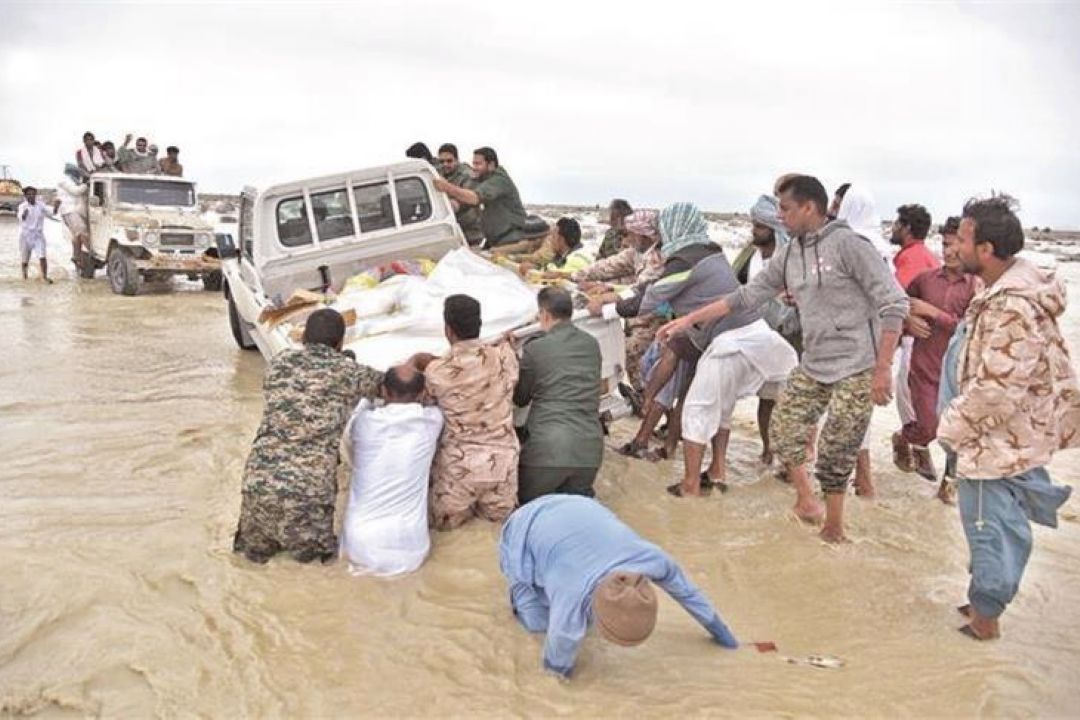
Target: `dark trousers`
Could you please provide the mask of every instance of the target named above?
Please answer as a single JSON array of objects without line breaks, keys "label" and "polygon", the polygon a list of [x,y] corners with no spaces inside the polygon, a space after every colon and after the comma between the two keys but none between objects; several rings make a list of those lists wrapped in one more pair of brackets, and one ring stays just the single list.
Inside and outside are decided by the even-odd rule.
[{"label": "dark trousers", "polygon": [[595,467],[543,467],[520,465],[518,475],[518,489],[519,503],[524,504],[538,497],[549,494],[571,494],[594,497],[593,484],[599,468]]}]

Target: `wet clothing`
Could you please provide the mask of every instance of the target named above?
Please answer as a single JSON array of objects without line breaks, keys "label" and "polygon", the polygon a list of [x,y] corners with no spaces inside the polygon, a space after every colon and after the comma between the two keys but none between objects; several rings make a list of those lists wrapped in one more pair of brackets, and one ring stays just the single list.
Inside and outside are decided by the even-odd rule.
[{"label": "wet clothing", "polygon": [[339,444],[347,419],[360,397],[377,397],[384,374],[357,363],[335,349],[315,343],[298,350],[286,351],[273,360],[264,379],[265,409],[244,469],[239,527],[234,542],[234,551],[244,553],[252,560],[263,561],[278,552],[286,551],[303,560],[331,557],[339,546],[333,531],[334,502],[336,498]]},{"label": "wet clothing", "polygon": [[1065,287],[1052,270],[1041,269],[1023,258],[1017,258],[995,283],[974,296],[964,317],[967,337],[957,371],[959,390],[939,418],[938,437],[943,445],[957,453],[958,475],[970,478],[997,478],[1018,476],[1033,468],[1047,465],[1056,450],[1080,447],[1080,395],[1075,368],[1057,323],[1065,308]]},{"label": "wet clothing", "polygon": [[907,288],[909,297],[922,299],[942,311],[943,317],[930,321],[932,333],[927,339],[913,338],[908,383],[915,420],[905,424],[902,431],[905,441],[919,447],[925,447],[936,438],[938,419],[937,408],[942,362],[949,340],[973,297],[976,285],[975,276],[964,274],[950,275],[944,268],[927,271],[914,278]]},{"label": "wet clothing", "polygon": [[780,396],[771,421],[770,434],[777,455],[786,468],[805,464],[808,433],[827,411],[828,417],[819,436],[815,473],[825,494],[843,494],[855,465],[856,457],[869,426],[873,407],[871,388],[873,372],[871,368],[830,383],[824,383],[809,375],[801,365],[792,372]]},{"label": "wet clothing", "polygon": [[349,497],[342,525],[341,550],[348,559],[351,573],[389,576],[412,572],[423,563],[430,549],[428,522],[428,497],[431,465],[443,425],[442,413],[437,408],[414,403],[390,403],[378,406],[366,399],[360,402],[351,419],[349,435],[343,443],[352,467]]},{"label": "wet clothing", "polygon": [[478,182],[474,189],[481,201],[483,207],[482,216],[482,225],[487,247],[495,247],[502,244],[515,242],[521,238],[526,218],[526,214],[515,184],[502,166],[498,166],[493,172]]},{"label": "wet clothing", "polygon": [[544,495],[559,494],[568,494],[595,497],[593,486],[599,467],[579,467],[557,466],[546,467],[521,465],[519,469],[519,483],[518,500],[522,505]]},{"label": "wet clothing", "polygon": [[737,641],[705,596],[684,574],[674,560],[655,545],[644,540],[606,508],[594,500],[574,495],[548,495],[524,505],[510,516],[502,531],[499,552],[501,569],[508,582],[511,608],[527,632],[546,632],[543,656],[544,668],[568,677],[573,671],[579,647],[593,618],[592,595],[598,584],[615,570],[642,574],[660,586],[704,627],[718,644],[730,648],[738,647]]},{"label": "wet clothing", "polygon": [[[968,599],[975,611],[984,617],[993,618],[999,617],[1017,593],[1032,547],[1031,521],[1052,528],[1057,528],[1057,512],[1071,495],[1072,487],[1054,485],[1044,467],[1037,466],[1015,476],[989,479],[961,478],[958,483],[958,501],[961,519],[970,554]],[[966,326],[962,321],[948,346],[941,380],[940,397],[942,408],[953,402],[961,388],[959,367],[965,352]],[[948,465],[956,466],[955,453],[948,453]]]},{"label": "wet clothing", "polygon": [[625,324],[625,357],[626,365],[625,369],[632,387],[640,393],[644,392],[646,384],[643,367],[644,356],[654,341],[656,333],[666,321],[665,317],[655,316],[628,319]]},{"label": "wet clothing", "polygon": [[493,522],[502,521],[515,507],[517,498],[519,442],[514,429],[512,400],[519,367],[518,359],[512,346],[504,341],[490,346],[475,339],[454,343],[445,357],[431,361],[425,372],[427,389],[443,412],[445,423],[432,469],[430,511],[433,526],[440,530],[452,529],[477,516]]},{"label": "wet clothing", "polygon": [[923,241],[916,241],[911,244],[899,250],[893,259],[896,279],[903,289],[907,290],[916,277],[927,271],[939,269],[941,265],[940,260],[928,249]]},{"label": "wet clothing", "polygon": [[730,428],[730,419],[737,400],[757,394],[766,383],[783,383],[799,362],[793,348],[761,319],[747,326],[720,333],[710,344],[698,363],[683,406],[682,423],[682,436],[684,440],[706,445],[720,428]]},{"label": "wet clothing", "polygon": [[745,286],[724,298],[732,311],[759,307],[786,290],[793,295],[799,312],[804,350],[801,361],[804,372],[819,383],[829,385],[874,367],[880,331],[899,331],[909,309],[907,297],[873,246],[842,221],[831,221],[817,232],[795,239],[771,258],[765,268]]},{"label": "wet clothing", "polygon": [[[530,406],[520,458],[521,468],[550,467],[595,469],[601,466],[603,455],[603,432],[599,417],[602,369],[600,348],[597,340],[568,321],[561,321],[543,334],[528,341],[523,347],[518,381],[512,398],[518,406]],[[522,486],[522,497],[536,496],[538,488]]]},{"label": "wet clothing", "polygon": [[[480,207],[461,203],[455,212],[456,219],[468,243],[473,246],[480,244],[484,238]],[[473,175],[471,166],[466,163],[458,162],[452,172],[443,172],[440,167],[440,173],[448,182],[462,188],[475,190],[477,183]]]}]

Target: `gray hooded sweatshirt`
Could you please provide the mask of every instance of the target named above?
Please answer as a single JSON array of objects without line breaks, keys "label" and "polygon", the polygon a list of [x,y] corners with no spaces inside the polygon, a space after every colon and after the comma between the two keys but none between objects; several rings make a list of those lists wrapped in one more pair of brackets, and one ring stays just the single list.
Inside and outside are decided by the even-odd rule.
[{"label": "gray hooded sweatshirt", "polygon": [[899,331],[909,309],[908,298],[871,242],[853,231],[845,221],[831,221],[816,233],[798,237],[773,255],[765,268],[750,283],[725,297],[732,312],[759,307],[786,290],[793,295],[801,322],[803,338],[802,368],[810,377],[822,383],[831,384],[875,366],[879,336],[883,330]]}]

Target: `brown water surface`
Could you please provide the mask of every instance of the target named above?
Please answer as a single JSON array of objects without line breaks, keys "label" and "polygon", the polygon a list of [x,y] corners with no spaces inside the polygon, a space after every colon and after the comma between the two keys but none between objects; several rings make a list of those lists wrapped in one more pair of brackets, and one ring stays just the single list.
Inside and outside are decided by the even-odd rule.
[{"label": "brown water surface", "polygon": [[[1080,527],[1074,498],[1058,531],[1035,529],[1036,547],[1020,596],[1005,618],[1003,640],[979,646],[956,633],[966,585],[966,549],[955,511],[936,502],[927,483],[892,470],[887,438],[897,419],[893,410],[876,413],[873,452],[881,498],[873,503],[849,498],[851,544],[834,549],[788,518],[790,490],[761,472],[752,400],[739,406],[730,459],[731,493],[700,501],[671,499],[662,489],[677,476],[677,464],[649,465],[608,453],[598,484],[599,497],[638,531],[668,549],[712,599],[741,640],[775,640],[783,655],[829,654],[848,662],[840,671],[785,664],[778,656],[720,649],[674,602],[662,601],[659,627],[650,642],[637,649],[619,649],[591,636],[584,642],[575,679],[567,684],[539,672],[541,640],[523,632],[511,616],[497,562],[497,527],[479,522],[435,538],[432,557],[416,575],[390,581],[350,577],[342,563],[316,568],[281,559],[259,568],[233,557],[230,544],[238,513],[240,472],[261,411],[262,358],[236,349],[229,334],[222,298],[186,281],[150,285],[137,298],[114,296],[104,280],[74,281],[55,227],[48,227],[56,285],[18,279],[15,225],[8,216],[0,224],[0,714],[255,717],[657,715],[1046,717],[1080,715]],[[1080,350],[1079,264],[1061,265],[1074,299],[1064,325],[1074,350]],[[1057,457],[1051,471],[1061,481],[1080,481],[1080,453]],[[623,421],[611,442],[625,441],[633,427]]]}]

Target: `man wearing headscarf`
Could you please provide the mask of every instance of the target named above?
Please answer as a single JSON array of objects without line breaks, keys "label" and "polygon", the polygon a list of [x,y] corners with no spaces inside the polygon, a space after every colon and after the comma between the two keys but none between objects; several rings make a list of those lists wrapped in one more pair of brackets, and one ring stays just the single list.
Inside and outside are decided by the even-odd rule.
[{"label": "man wearing headscarf", "polygon": [[[840,201],[835,219],[847,222],[853,231],[870,242],[886,264],[890,264],[893,253],[891,246],[884,238],[881,218],[877,211],[874,198],[870,191],[861,185],[848,183],[842,194],[843,184],[837,191]],[[896,382],[896,402],[902,425],[915,418],[907,388],[904,356],[905,351],[902,345],[894,360],[893,374]],[[857,494],[867,498],[874,495],[871,469],[870,444],[870,432],[869,427],[856,457],[855,482]]]},{"label": "man wearing headscarf", "polygon": [[[745,285],[764,269],[766,262],[773,257],[778,248],[784,248],[790,240],[786,229],[779,218],[779,204],[775,197],[762,194],[750,210],[752,225],[752,240],[740,253],[732,265],[740,284]],[[801,330],[796,309],[779,295],[761,309],[763,318],[770,328],[779,333],[798,353],[802,348]],[[762,444],[762,463],[771,465],[773,457],[769,435],[771,417],[780,389],[780,383],[766,382],[758,392],[759,400],[757,418]]]},{"label": "man wearing headscarf", "polygon": [[[688,315],[679,318],[658,330],[658,339],[666,341],[683,333],[693,333],[697,325],[722,319],[732,313],[761,306],[785,291],[792,295],[799,309],[806,344],[799,366],[789,378],[779,400],[774,427],[776,451],[798,493],[794,513],[807,522],[825,521],[820,536],[829,543],[845,540],[843,518],[844,497],[860,443],[867,433],[873,404],[884,405],[891,399],[891,364],[903,320],[908,314],[909,302],[875,249],[841,220],[830,221],[826,213],[829,200],[823,184],[812,176],[800,176],[786,180],[780,187],[781,218],[796,238],[749,284]],[[815,472],[827,499],[825,509],[815,497],[807,471],[807,435],[827,411],[829,416],[821,436]]]},{"label": "man wearing headscarf", "polygon": [[705,628],[716,644],[732,650],[739,644],[704,594],[685,575],[676,562],[658,547],[642,538],[597,501],[578,495],[547,495],[526,504],[512,514],[502,529],[499,551],[499,566],[508,583],[511,608],[519,622],[528,632],[544,634],[543,668],[567,678],[574,672],[579,647],[592,624],[604,639],[624,647],[642,644],[651,634],[657,622],[657,598],[651,582],[660,586]]},{"label": "man wearing headscarf", "polygon": [[[737,281],[721,248],[709,239],[706,221],[698,208],[690,203],[675,203],[662,211],[657,221],[662,237],[661,254],[665,260],[662,277],[629,298],[621,299],[605,296],[598,301],[608,303],[599,308],[596,301],[590,304],[590,312],[608,317],[682,316],[737,288]],[[635,439],[620,449],[624,454],[640,457],[645,454],[653,428],[665,410],[673,410],[688,387],[694,363],[716,334],[732,327],[739,327],[760,318],[755,309],[696,330],[687,341],[665,350],[649,377],[645,401],[647,412]],[[678,410],[672,413],[665,456],[672,454],[679,438]]]},{"label": "man wearing headscarf", "polygon": [[[659,248],[658,212],[651,210],[637,210],[624,219],[625,248],[617,254],[598,261],[588,268],[571,276],[571,280],[579,285],[580,289],[596,297],[615,292],[615,286],[627,286],[623,292],[633,293],[635,287],[644,287],[658,278],[663,271],[663,260]],[[622,390],[628,393],[636,411],[640,410],[644,383],[641,370],[641,361],[648,347],[653,341],[656,329],[663,323],[663,319],[655,315],[643,317],[631,317],[626,320],[626,370],[631,386]],[[598,301],[596,308],[598,313],[602,303]]]},{"label": "man wearing headscarf", "polygon": [[82,182],[82,174],[76,165],[69,163],[65,165],[64,174],[57,186],[57,198],[61,201],[60,208],[61,219],[70,232],[73,249],[72,260],[78,267],[85,263],[93,263],[92,258],[83,256],[83,246],[85,245],[89,253],[87,218],[87,203],[88,185]]},{"label": "man wearing headscarf", "polygon": [[444,303],[445,332],[451,347],[445,356],[438,358],[425,355],[414,358],[414,363],[424,372],[428,393],[437,403],[445,418],[445,424],[433,465],[430,507],[433,526],[438,530],[454,529],[476,516],[499,523],[514,509],[517,499],[519,442],[513,426],[513,395],[519,372],[519,360],[509,339],[491,345],[480,342],[481,306],[474,298],[461,294],[448,297]]}]

